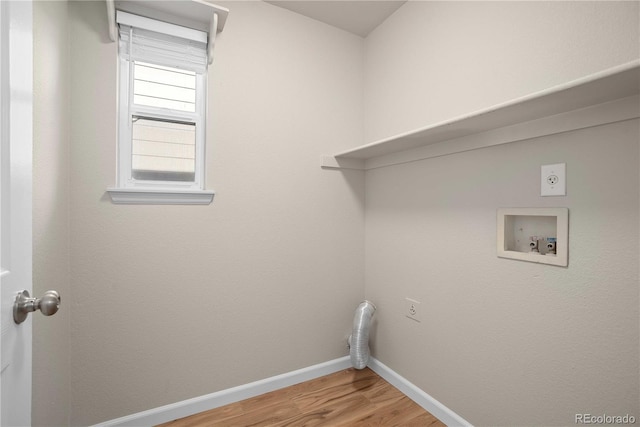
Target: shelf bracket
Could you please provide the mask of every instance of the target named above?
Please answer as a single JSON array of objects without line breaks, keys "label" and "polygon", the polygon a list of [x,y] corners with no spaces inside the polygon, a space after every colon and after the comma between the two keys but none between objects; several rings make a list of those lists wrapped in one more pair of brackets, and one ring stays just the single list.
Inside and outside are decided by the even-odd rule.
[{"label": "shelf bracket", "polygon": [[112,42],[116,42],[117,40],[118,34],[116,21],[115,10],[115,4],[114,0],[106,0],[107,14],[108,23],[109,37]]},{"label": "shelf bracket", "polygon": [[214,47],[218,29],[218,13],[214,11],[211,21],[209,34],[208,47],[208,63],[210,66],[213,62],[213,57]]},{"label": "shelf bracket", "polygon": [[365,170],[365,162],[363,159],[353,158],[343,158],[331,156],[321,156],[321,167],[324,169],[346,169],[361,170]]}]

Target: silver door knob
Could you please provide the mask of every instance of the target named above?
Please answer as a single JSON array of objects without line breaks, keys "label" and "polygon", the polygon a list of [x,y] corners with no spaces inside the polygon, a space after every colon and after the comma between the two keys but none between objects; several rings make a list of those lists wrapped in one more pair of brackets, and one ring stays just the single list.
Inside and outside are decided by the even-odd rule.
[{"label": "silver door knob", "polygon": [[50,316],[54,314],[58,311],[61,300],[60,294],[53,290],[46,291],[41,298],[31,298],[29,292],[26,290],[22,290],[16,297],[13,309],[13,315],[15,323],[19,324],[25,321],[29,313],[38,310],[40,310],[43,315]]}]

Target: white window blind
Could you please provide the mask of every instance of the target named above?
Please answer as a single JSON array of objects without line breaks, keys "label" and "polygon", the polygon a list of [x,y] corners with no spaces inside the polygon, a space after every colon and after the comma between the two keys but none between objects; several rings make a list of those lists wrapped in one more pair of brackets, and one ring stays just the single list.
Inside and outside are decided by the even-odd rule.
[{"label": "white window blind", "polygon": [[[205,73],[208,64],[207,47],[207,33],[174,25],[118,11],[117,16],[119,27],[119,52],[126,60],[147,62],[172,67],[189,70],[199,73]],[[162,29],[162,32],[155,30]]]}]

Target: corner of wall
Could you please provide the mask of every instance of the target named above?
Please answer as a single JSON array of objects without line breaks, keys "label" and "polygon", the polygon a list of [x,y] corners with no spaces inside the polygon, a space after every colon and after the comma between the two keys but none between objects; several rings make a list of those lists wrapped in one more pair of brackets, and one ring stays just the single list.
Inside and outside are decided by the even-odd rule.
[{"label": "corner of wall", "polygon": [[61,293],[62,299],[61,310],[50,318],[33,316],[33,385],[32,420],[34,425],[70,425],[70,347],[71,303],[69,233],[70,186],[69,167],[69,129],[71,118],[69,112],[70,65],[69,58],[68,5],[66,1],[55,2],[35,1],[34,6],[34,117],[33,159],[34,165],[33,188],[33,285],[34,295],[40,295],[48,289],[54,289]]}]

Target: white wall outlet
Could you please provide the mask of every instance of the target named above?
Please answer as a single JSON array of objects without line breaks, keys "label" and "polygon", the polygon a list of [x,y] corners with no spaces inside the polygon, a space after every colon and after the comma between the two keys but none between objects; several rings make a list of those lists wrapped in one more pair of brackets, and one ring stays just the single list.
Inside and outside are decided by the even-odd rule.
[{"label": "white wall outlet", "polygon": [[566,163],[561,163],[559,164],[545,165],[541,166],[541,196],[566,196]]},{"label": "white wall outlet", "polygon": [[420,302],[410,298],[405,298],[405,316],[417,322],[421,322],[421,311]]}]

